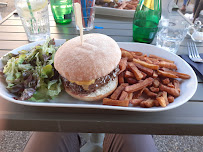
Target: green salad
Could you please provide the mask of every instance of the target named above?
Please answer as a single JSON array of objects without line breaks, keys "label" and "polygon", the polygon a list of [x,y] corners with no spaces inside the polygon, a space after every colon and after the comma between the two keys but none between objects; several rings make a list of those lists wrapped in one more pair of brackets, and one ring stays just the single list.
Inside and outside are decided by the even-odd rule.
[{"label": "green salad", "polygon": [[61,78],[59,74],[55,69],[53,65],[54,60],[54,56],[58,48],[55,45],[54,39],[48,40],[42,45],[36,45],[33,49],[29,50],[25,50],[19,51],[17,55],[10,53],[3,57],[2,60],[3,64],[5,65],[3,69],[3,74],[5,78],[7,85],[7,89],[12,93],[16,95],[18,100],[27,100],[39,102],[47,101],[54,98],[60,93],[62,89],[62,85]]}]

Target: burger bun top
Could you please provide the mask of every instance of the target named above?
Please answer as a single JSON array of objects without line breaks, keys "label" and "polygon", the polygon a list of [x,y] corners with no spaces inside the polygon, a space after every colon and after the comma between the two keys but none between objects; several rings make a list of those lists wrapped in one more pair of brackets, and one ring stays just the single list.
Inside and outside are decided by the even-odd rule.
[{"label": "burger bun top", "polygon": [[113,39],[108,36],[101,34],[97,34],[93,33],[95,34],[87,34],[83,36],[83,42],[82,46],[81,43],[80,36],[74,38],[69,40],[62,45],[57,51],[54,58],[54,66],[57,71],[65,78],[71,81],[88,81],[96,79],[100,77],[108,75],[110,72],[114,70],[119,63],[119,62],[121,58],[121,51],[118,45]]}]

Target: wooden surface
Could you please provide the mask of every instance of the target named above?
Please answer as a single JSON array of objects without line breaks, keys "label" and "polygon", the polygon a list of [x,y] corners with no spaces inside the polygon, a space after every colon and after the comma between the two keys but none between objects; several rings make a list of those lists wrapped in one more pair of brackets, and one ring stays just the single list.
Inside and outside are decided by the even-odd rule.
[{"label": "wooden surface", "polygon": [[0,19],[1,17],[4,18],[11,12],[15,10],[15,0],[0,0],[0,3],[7,3],[7,5],[4,5],[0,4],[0,14],[1,16]]},{"label": "wooden surface", "polygon": [[[179,107],[168,111],[151,113],[119,111],[103,110],[87,109],[65,108],[41,107],[34,107],[17,104],[12,103],[0,97],[0,129],[5,130],[24,130],[47,131],[92,132],[131,133],[142,134],[161,134],[194,135],[203,135],[203,85],[202,80],[198,79],[198,87],[197,91],[190,101]],[[19,17],[16,15],[12,14],[0,23],[0,56],[1,56],[15,48],[23,45],[29,43]],[[91,32],[107,34],[118,42],[132,42],[132,19],[98,15],[96,15],[95,21],[95,25],[105,29],[93,29]],[[59,25],[55,23],[53,18],[50,14],[51,37],[56,38],[69,39],[80,34],[76,30],[74,20],[71,24],[65,25]],[[181,45],[178,51],[178,54],[187,54],[187,42],[192,40],[187,36]],[[184,20],[180,14],[175,11],[170,15],[176,19]],[[203,43],[198,43],[197,45],[199,52],[203,53]],[[152,44],[155,44],[155,39]]]}]

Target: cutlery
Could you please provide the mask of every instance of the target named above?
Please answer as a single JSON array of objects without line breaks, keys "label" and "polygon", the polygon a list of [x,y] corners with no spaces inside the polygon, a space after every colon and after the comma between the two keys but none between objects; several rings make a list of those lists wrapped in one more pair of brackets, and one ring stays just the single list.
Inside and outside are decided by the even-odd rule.
[{"label": "cutlery", "polygon": [[193,42],[188,42],[187,45],[189,57],[193,62],[202,62],[203,64],[203,59],[201,58],[199,54],[195,43]]}]

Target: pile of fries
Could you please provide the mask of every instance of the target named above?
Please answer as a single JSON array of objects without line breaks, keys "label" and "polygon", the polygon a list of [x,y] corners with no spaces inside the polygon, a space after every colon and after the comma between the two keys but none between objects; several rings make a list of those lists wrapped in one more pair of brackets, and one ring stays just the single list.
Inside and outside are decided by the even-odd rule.
[{"label": "pile of fries", "polygon": [[180,95],[180,81],[178,80],[185,79],[190,79],[190,76],[186,74],[177,72],[177,67],[174,62],[175,61],[168,60],[164,58],[153,55],[148,56],[140,52],[132,52],[121,48],[122,56],[121,60],[119,64],[120,72],[118,77],[119,79],[119,84],[117,88],[111,95],[109,98],[103,98],[103,105],[122,106],[126,107],[130,105],[135,106],[140,106],[144,108],[148,108],[156,106],[157,107],[161,106],[162,107],[166,107],[170,103],[174,102],[174,99]]},{"label": "pile of fries", "polygon": [[138,0],[132,0],[128,1],[122,1],[121,3],[117,3],[117,6],[115,8],[121,9],[132,10],[136,10],[136,8],[139,2]]}]

